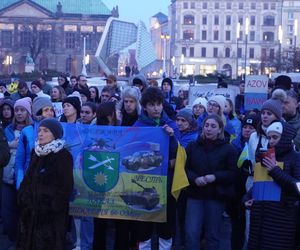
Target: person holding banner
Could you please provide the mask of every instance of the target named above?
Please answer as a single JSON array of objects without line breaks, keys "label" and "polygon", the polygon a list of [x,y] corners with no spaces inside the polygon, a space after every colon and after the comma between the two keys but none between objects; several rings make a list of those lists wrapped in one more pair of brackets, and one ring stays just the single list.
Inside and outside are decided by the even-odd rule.
[{"label": "person holding banner", "polygon": [[18,226],[17,249],[27,250],[38,249],[48,249],[63,250],[65,246],[65,239],[68,223],[69,199],[71,195],[73,187],[73,161],[72,156],[68,150],[64,148],[65,143],[62,139],[63,135],[63,129],[61,125],[57,120],[52,118],[43,120],[40,124],[38,131],[38,138],[35,143],[35,147],[31,155],[30,164],[18,193],[18,203],[20,210],[20,217]]},{"label": "person holding banner", "polygon": [[295,245],[296,233],[297,204],[299,200],[299,195],[295,183],[300,180],[300,154],[295,152],[292,140],[296,135],[296,131],[292,126],[285,122],[274,122],[268,127],[266,132],[269,143],[267,152],[261,152],[261,160],[254,170],[254,183],[252,192],[248,194],[248,198],[244,204],[250,208],[250,231],[248,247],[249,250],[264,249],[270,249],[291,250],[296,249]]},{"label": "person holding banner", "polygon": [[[190,186],[187,187],[187,199],[185,225],[186,237],[186,249],[193,250],[200,250],[201,235],[204,235],[205,241],[205,249],[219,249],[220,237],[219,231],[221,227],[223,219],[223,213],[225,209],[226,203],[234,199],[234,185],[237,174],[237,153],[233,146],[228,143],[224,136],[224,124],[222,118],[217,115],[210,115],[204,120],[202,133],[197,140],[190,143],[186,148],[187,158],[185,167]],[[205,232],[202,231],[205,227]]]},{"label": "person holding banner", "polygon": [[[172,246],[172,241],[175,233],[176,223],[176,203],[175,199],[171,194],[171,187],[173,175],[173,170],[175,162],[177,147],[178,145],[177,138],[179,138],[179,132],[175,122],[171,120],[163,110],[164,94],[159,88],[153,87],[149,87],[143,92],[141,102],[143,108],[143,112],[134,126],[139,127],[162,127],[169,136],[170,140],[169,147],[169,163],[167,183],[167,222],[163,223],[156,223],[157,232],[159,240],[159,249],[164,250],[170,250]],[[151,240],[153,231],[154,223],[148,222],[137,222],[136,225],[138,244],[138,249],[151,249]]]}]

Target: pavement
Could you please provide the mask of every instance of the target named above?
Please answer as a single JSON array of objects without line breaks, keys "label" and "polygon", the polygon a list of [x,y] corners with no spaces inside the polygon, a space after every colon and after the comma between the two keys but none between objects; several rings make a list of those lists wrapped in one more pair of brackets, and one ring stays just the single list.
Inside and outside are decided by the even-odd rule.
[{"label": "pavement", "polygon": [[[223,224],[221,230],[221,243],[219,249],[220,250],[231,250],[230,240],[231,228],[230,218],[224,217],[223,220]],[[7,236],[3,234],[3,225],[1,219],[0,220],[0,250],[15,250],[15,248],[12,243],[13,242],[10,242]],[[108,241],[108,243],[107,250],[113,250],[113,245],[111,241]],[[184,250],[184,248],[182,247],[176,246],[171,250]],[[80,250],[79,244],[80,244],[78,240],[76,249],[74,250]],[[158,249],[156,245],[153,245],[152,249],[156,250]]]}]

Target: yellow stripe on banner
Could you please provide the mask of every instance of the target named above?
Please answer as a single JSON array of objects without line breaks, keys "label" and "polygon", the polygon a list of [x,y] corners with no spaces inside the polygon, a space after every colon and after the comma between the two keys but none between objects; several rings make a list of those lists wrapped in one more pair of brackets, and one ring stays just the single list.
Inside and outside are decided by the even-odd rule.
[{"label": "yellow stripe on banner", "polygon": [[[273,178],[271,176],[270,177],[266,168],[262,166],[260,162],[259,162],[255,164],[254,173],[254,180],[255,182],[262,181],[273,181]],[[277,166],[279,166],[282,170],[283,168],[283,162],[277,162]]]}]

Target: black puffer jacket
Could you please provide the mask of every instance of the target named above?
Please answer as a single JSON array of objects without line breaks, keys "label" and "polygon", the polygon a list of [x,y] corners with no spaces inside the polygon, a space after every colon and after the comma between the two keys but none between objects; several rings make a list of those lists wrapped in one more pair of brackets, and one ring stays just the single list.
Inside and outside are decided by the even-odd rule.
[{"label": "black puffer jacket", "polygon": [[56,153],[51,153],[42,157],[37,156],[33,149],[30,164],[28,170],[20,187],[18,195],[18,204],[20,208],[20,216],[18,228],[18,232],[17,249],[22,250],[42,249],[45,250],[63,250],[65,246],[65,238],[68,222],[69,198],[72,192],[73,186],[73,160],[71,155],[65,148]]},{"label": "black puffer jacket", "polygon": [[[226,200],[228,196],[232,196],[231,191],[237,175],[237,153],[233,146],[228,143],[224,140],[220,140],[212,141],[204,140],[199,137],[196,141],[191,142],[186,149],[187,156],[186,167],[186,171],[190,184],[187,191],[188,197],[196,199],[207,199]],[[215,182],[199,188],[195,183],[195,179],[198,177],[207,175],[209,174],[214,174],[216,178]],[[220,190],[223,190],[223,195],[221,195]]]}]

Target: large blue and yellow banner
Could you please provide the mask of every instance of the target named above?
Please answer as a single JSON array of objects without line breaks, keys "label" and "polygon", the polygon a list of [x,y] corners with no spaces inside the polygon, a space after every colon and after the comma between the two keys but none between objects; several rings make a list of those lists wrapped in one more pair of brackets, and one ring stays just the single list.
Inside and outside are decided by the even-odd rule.
[{"label": "large blue and yellow banner", "polygon": [[77,216],[89,216],[94,217],[145,221],[162,222],[166,221],[166,211],[167,197],[166,193],[169,139],[162,128],[119,127],[71,124],[61,123],[64,127],[64,138],[70,151],[73,155],[74,163],[75,198],[70,205],[70,214]]}]

